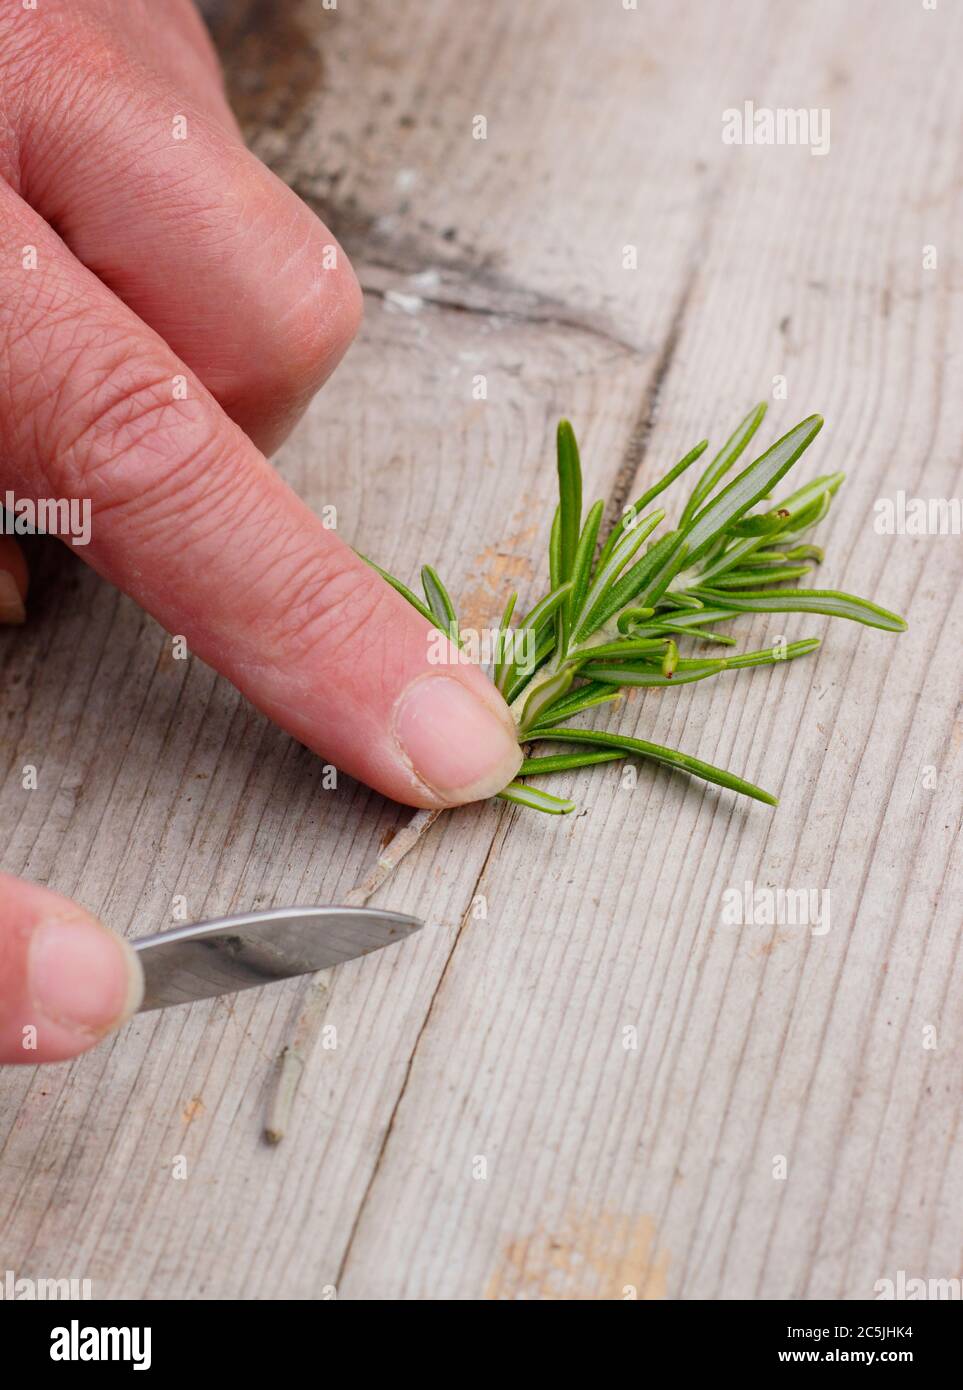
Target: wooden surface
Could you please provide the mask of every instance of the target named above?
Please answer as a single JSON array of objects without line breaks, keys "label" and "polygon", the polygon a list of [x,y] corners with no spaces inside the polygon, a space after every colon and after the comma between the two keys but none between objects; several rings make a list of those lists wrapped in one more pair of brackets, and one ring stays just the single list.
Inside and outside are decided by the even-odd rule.
[{"label": "wooden surface", "polygon": [[[789,399],[771,404],[768,439],[816,409],[828,425],[799,471],[849,474],[821,538],[829,552],[819,582],[870,596],[909,617],[905,637],[800,616],[743,625],[746,648],[785,633],[828,637],[815,659],[627,701],[617,726],[733,768],[782,796],[777,812],[646,766],[629,790],[616,764],[570,777],[579,813],[559,821],[494,803],[443,817],[376,899],[427,919],[416,941],[337,971],[328,1016],[338,1043],[314,1055],[289,1139],[272,1150],[259,1134],[271,1068],[299,995],[296,983],[141,1019],[73,1066],[7,1069],[0,1079],[0,1265],[26,1275],[90,1277],[101,1297],[367,1298],[871,1297],[877,1279],[963,1274],[961,855],[960,537],[876,535],[872,503],[881,496],[961,496],[960,12],[901,0],[707,3],[405,0],[275,5],[211,2],[209,11],[250,141],[343,238],[368,294],[359,341],[277,464],[314,507],[337,503],[341,534],[408,580],[431,558],[476,626],[491,622],[511,586],[531,594],[543,583],[555,420],[564,410],[578,429],[590,495],[632,495],[706,432],[716,441],[784,375]],[[51,544],[34,553],[40,571],[29,626],[0,636],[2,868],[65,891],[132,936],[164,928],[179,893],[194,917],[273,904],[336,901],[356,883],[405,812],[346,780],[325,791],[321,765],[196,662],[173,662],[160,628]],[[722,111],[749,98],[758,105],[831,108],[831,152],[723,145]],[[744,883],[830,890],[831,931],[723,924],[723,892]],[[21,790],[23,764],[38,765],[39,790]],[[475,374],[488,377],[488,400],[472,400]]]}]

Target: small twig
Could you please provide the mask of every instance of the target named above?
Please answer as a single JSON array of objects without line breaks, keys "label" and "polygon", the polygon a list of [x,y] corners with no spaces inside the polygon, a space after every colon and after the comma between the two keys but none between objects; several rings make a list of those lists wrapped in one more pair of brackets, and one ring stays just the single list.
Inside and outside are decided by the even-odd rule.
[{"label": "small twig", "polygon": [[269,1099],[265,1124],[265,1138],[272,1144],[279,1143],[283,1137],[294,1099],[308,1057],[323,1025],[329,991],[330,972],[324,971],[310,978],[306,985],[306,994],[290,1039],[278,1058],[277,1070]]},{"label": "small twig", "polygon": [[[321,1032],[326,1014],[331,982],[331,970],[317,973],[305,982],[301,1004],[288,1042],[280,1054],[268,1101],[264,1133],[269,1143],[279,1144],[287,1131],[298,1087]],[[361,883],[345,895],[344,906],[363,907],[405,856],[428,830],[440,814],[440,810],[419,810],[385,848]]]}]

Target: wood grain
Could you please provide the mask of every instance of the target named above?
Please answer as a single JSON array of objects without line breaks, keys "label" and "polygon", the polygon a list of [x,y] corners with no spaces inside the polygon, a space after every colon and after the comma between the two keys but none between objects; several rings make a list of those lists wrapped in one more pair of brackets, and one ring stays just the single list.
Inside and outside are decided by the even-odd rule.
[{"label": "wood grain", "polygon": [[[544,577],[555,419],[564,411],[578,429],[589,495],[629,497],[707,432],[716,440],[783,375],[789,396],[770,405],[769,438],[815,409],[829,422],[800,471],[849,474],[826,526],[823,580],[900,610],[911,624],[903,638],[804,616],[746,621],[746,645],[816,633],[827,640],[806,662],[626,700],[617,726],[732,768],[780,794],[777,812],[646,767],[628,788],[617,764],[571,776],[578,814],[560,822],[493,803],[444,816],[378,898],[429,923],[406,947],[337,970],[327,1014],[338,1041],[312,1058],[290,1136],[275,1150],[259,1138],[268,1079],[297,998],[297,984],[137,1019],[121,1036],[68,1067],[7,1069],[0,1080],[0,1253],[18,1274],[92,1277],[97,1296],[311,1298],[868,1298],[882,1277],[960,1277],[963,1249],[959,1057],[963,1036],[959,536],[877,536],[872,503],[883,496],[961,497],[960,132],[959,13],[898,3],[727,4],[429,3],[228,6],[207,6],[252,143],[341,235],[368,293],[362,337],[277,464],[313,507],[337,503],[341,533],[407,580],[431,558],[477,626],[493,619],[511,586],[533,593]],[[337,901],[359,880],[405,812],[346,780],[325,791],[321,765],[198,664],[171,661],[162,631],[78,565],[38,542],[31,623],[0,638],[2,867],[73,895],[134,936],[164,927],[179,893],[193,916],[292,901]],[[831,109],[831,152],[723,145],[721,112],[744,102]],[[829,891],[832,929],[724,925],[722,893],[745,883]],[[39,767],[39,790],[22,791],[23,764]],[[476,114],[487,116],[488,140],[471,139]],[[922,269],[923,246],[937,247],[938,269]],[[623,269],[624,246],[638,247],[638,270]]]}]

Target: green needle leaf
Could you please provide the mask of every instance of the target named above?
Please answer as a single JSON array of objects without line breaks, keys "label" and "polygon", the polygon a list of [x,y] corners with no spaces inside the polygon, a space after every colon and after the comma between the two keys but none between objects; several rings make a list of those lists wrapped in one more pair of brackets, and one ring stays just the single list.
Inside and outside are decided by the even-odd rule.
[{"label": "green needle leaf", "polygon": [[683,529],[696,514],[697,509],[739,457],[758,428],[766,412],[767,404],[763,401],[749,413],[710,464],[697,483],[686,505],[679,522],[679,529]]},{"label": "green needle leaf", "polygon": [[631,626],[640,624],[654,615],[656,610],[651,607],[644,608],[638,607],[628,607],[620,613],[617,622],[619,633],[626,634]]},{"label": "green needle leaf", "polygon": [[639,521],[626,531],[605,562],[598,565],[590,588],[580,609],[574,616],[573,641],[582,641],[600,626],[610,614],[631,601],[635,594],[637,583],[645,583],[645,576],[657,562],[656,556],[663,541],[657,542],[647,554],[620,580],[616,581],[623,567],[665,517],[665,513],[660,509]]},{"label": "green needle leaf", "polygon": [[776,510],[788,511],[793,517],[797,517],[822,499],[823,494],[829,494],[830,498],[834,496],[845,479],[845,474],[840,471],[826,475],[822,475],[805,484],[777,504]]},{"label": "green needle leaf", "polygon": [[823,425],[822,417],[814,414],[798,424],[748,467],[694,517],[684,534],[689,549],[688,564],[692,564],[705,554],[721,531],[743,515],[770,492],[775,483],[791,468],[815,437]]},{"label": "green needle leaf", "polygon": [[538,637],[551,617],[571,592],[572,582],[568,581],[544,597],[522,620],[518,628],[512,632],[513,646],[509,653],[498,687],[503,693],[512,690],[516,677],[521,673],[524,684],[555,648],[555,638],[542,637],[537,643],[533,659],[527,664],[523,659],[525,650],[519,650],[520,641],[531,642],[532,636]]},{"label": "green needle leaf", "polygon": [[[824,558],[807,536],[826,514],[844,474],[821,475],[776,503],[772,491],[821,429],[822,418],[814,414],[798,424],[718,491],[724,478],[758,429],[766,406],[751,411],[704,472],[682,512],[679,527],[645,546],[666,515],[662,508],[640,518],[639,514],[706,450],[703,440],[625,512],[594,559],[605,504],[596,501],[582,524],[582,479],[577,443],[570,423],[561,420],[557,433],[558,500],[549,541],[549,591],[514,629],[516,594],[510,596],[499,627],[494,666],[495,682],[514,712],[521,742],[549,739],[580,745],[575,751],[525,759],[519,776],[563,772],[632,755],[648,758],[774,806],[775,797],[731,773],[659,744],[602,731],[561,727],[584,711],[620,699],[625,688],[679,686],[731,671],[790,660],[816,650],[820,639],[810,638],[742,654],[680,656],[677,643],[683,637],[733,648],[736,639],[713,628],[744,613],[810,612],[845,618],[896,633],[906,629],[904,619],[865,599],[834,591],[785,588]],[[459,639],[455,608],[437,573],[427,564],[422,572],[426,603],[392,575],[361,556],[430,623]],[[552,814],[570,813],[575,805],[516,780],[498,794],[502,799]],[[524,636],[529,645],[523,649],[514,639]]]},{"label": "green needle leaf", "polygon": [[589,585],[598,533],[604,509],[604,502],[600,500],[593,505],[588,514],[579,539],[573,567],[572,578],[573,583],[571,611],[576,614],[581,610]]},{"label": "green needle leaf", "polygon": [[702,440],[680,460],[677,464],[625,511],[608,536],[599,559],[599,568],[606,561],[626,528],[634,525],[637,519],[648,505],[667,488],[703,454],[708,445],[708,440]]},{"label": "green needle leaf", "polygon": [[556,700],[560,699],[570,688],[575,674],[573,667],[567,667],[533,689],[525,704],[523,712],[519,719],[520,738],[524,737],[526,731],[537,722],[547,708]]},{"label": "green needle leaf", "polygon": [[[765,538],[751,537],[744,537],[725,547],[719,554],[712,557],[705,556],[701,565],[693,569],[694,581],[703,587],[714,583],[718,575],[726,573],[745,559],[754,561]],[[688,577],[688,573],[679,581],[684,583]]]},{"label": "green needle leaf", "polygon": [[[816,563],[821,563],[824,558],[824,552],[821,547],[809,544],[802,544],[781,552],[784,561],[812,560]],[[757,552],[754,558],[759,561],[762,554]]]},{"label": "green needle leaf", "polygon": [[548,793],[518,782],[512,782],[496,795],[501,799],[549,814],[558,815],[567,814],[575,810],[575,802],[555,797]]},{"label": "green needle leaf", "polygon": [[541,630],[547,621],[571,592],[573,587],[573,582],[569,580],[557,587],[539,601],[522,620],[519,626],[520,630],[530,629],[537,632]]},{"label": "green needle leaf", "polygon": [[[752,567],[774,567],[782,565],[794,560],[822,559],[822,553],[817,546],[800,545],[792,549],[759,549],[751,552],[750,563]],[[700,583],[705,583],[705,570],[700,577]]]},{"label": "green needle leaf", "polygon": [[[683,632],[690,628],[700,628],[738,616],[735,610],[724,608],[708,608],[704,607],[698,610],[661,612],[652,623],[644,622],[637,625],[634,635],[641,637],[656,636],[663,630]],[[639,610],[647,613],[652,610]]]},{"label": "green needle leaf", "polygon": [[426,599],[436,625],[456,644],[460,645],[457,616],[450,597],[435,570],[429,564],[422,567],[421,577]]},{"label": "green needle leaf", "polygon": [[560,583],[572,578],[581,525],[582,495],[582,480],[578,448],[573,429],[569,421],[564,419],[559,422],[557,433],[557,467],[558,471],[560,520],[559,527]]},{"label": "green needle leaf", "polygon": [[695,639],[719,645],[730,646],[736,646],[736,639],[726,635],[715,633],[706,629],[693,626],[682,628],[670,622],[662,622],[660,626],[660,630],[678,635],[689,636]]},{"label": "green needle leaf", "polygon": [[634,596],[642,606],[652,606],[657,604],[662,598],[673,578],[684,566],[688,552],[688,545],[684,537],[675,532],[671,532],[654,545],[646,558],[658,556],[660,563],[642,589]]},{"label": "green needle leaf", "polygon": [[900,616],[859,597],[833,591],[807,590],[783,590],[764,592],[738,592],[695,589],[699,596],[711,602],[719,602],[739,611],[752,612],[807,612],[845,618],[887,631],[901,632],[906,630],[907,624]]},{"label": "green needle leaf", "polygon": [[550,587],[554,591],[562,581],[561,576],[560,522],[560,507],[556,507],[550,532],[549,549]]},{"label": "green needle leaf", "polygon": [[811,566],[806,564],[797,566],[784,565],[779,567],[755,567],[727,572],[714,580],[714,588],[721,590],[727,590],[731,588],[744,590],[763,585],[777,585],[802,577],[811,572]]},{"label": "green needle leaf", "polygon": [[692,594],[682,591],[674,591],[670,589],[666,591],[662,598],[661,602],[675,608],[686,610],[700,610],[704,609],[704,604]]},{"label": "green needle leaf", "polygon": [[623,664],[592,663],[584,669],[595,681],[611,683],[620,687],[641,687],[645,688],[678,686],[719,674],[725,671],[761,665],[775,665],[810,653],[820,645],[820,639],[808,638],[789,644],[723,658],[680,659],[672,673],[641,662],[627,662]]},{"label": "green needle leaf", "polygon": [[533,661],[520,672],[514,666],[510,678],[506,679],[505,697],[510,706],[516,700],[538,671],[553,654],[556,644],[555,631],[548,631],[539,640]]},{"label": "green needle leaf", "polygon": [[631,637],[601,644],[583,649],[580,655],[584,660],[597,660],[601,658],[629,658],[641,656],[647,653],[658,653],[660,662],[665,652],[668,639],[660,637],[649,639]]},{"label": "green needle leaf", "polygon": [[749,514],[731,525],[728,529],[728,534],[737,537],[758,537],[763,538],[783,529],[788,518],[778,512],[772,512]]},{"label": "green needle leaf", "polygon": [[[562,574],[561,527],[561,506],[558,505],[554,514],[549,543],[549,559],[550,587],[552,592],[556,591],[566,577]],[[566,610],[559,607],[555,618],[556,643],[560,650],[564,650],[567,640]]]},{"label": "green needle leaf", "polygon": [[778,534],[778,539],[783,542],[802,536],[815,527],[827,514],[831,506],[832,494],[828,491],[823,491],[811,505],[797,512],[790,514],[790,519],[786,524],[786,528]]},{"label": "green needle leaf", "polygon": [[615,750],[610,751],[600,750],[592,753],[555,755],[525,759],[519,770],[518,776],[527,776],[559,772],[621,759],[625,756],[622,752]]},{"label": "green needle leaf", "polygon": [[493,675],[495,686],[504,693],[504,683],[514,664],[508,635],[510,631],[510,623],[517,599],[517,592],[512,592],[508,600],[500,622],[496,650],[496,660]]},{"label": "green needle leaf", "polygon": [[597,682],[591,682],[579,687],[566,696],[546,708],[541,716],[539,721],[530,727],[527,736],[531,738],[539,737],[539,730],[543,724],[547,726],[564,722],[586,709],[606,703],[617,702],[622,698],[618,690],[613,690],[610,685]]},{"label": "green needle leaf", "polygon": [[551,728],[540,732],[539,738],[573,742],[616,749],[642,756],[689,773],[695,776],[771,805],[777,805],[777,799],[767,792],[725,770],[717,768],[676,750],[631,737],[594,731]]},{"label": "green needle leaf", "polygon": [[435,626],[437,621],[431,610],[403,583],[360,552],[356,551],[359,557],[374,570],[393,588],[400,594],[430,623]]}]

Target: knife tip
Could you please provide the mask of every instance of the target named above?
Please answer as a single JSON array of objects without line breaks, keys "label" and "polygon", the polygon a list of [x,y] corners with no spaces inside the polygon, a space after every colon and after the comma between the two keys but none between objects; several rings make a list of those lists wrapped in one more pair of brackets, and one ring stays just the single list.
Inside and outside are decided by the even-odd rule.
[{"label": "knife tip", "polygon": [[406,914],[390,912],[385,914],[389,924],[389,932],[401,936],[408,936],[424,927],[424,922],[416,917]]}]

